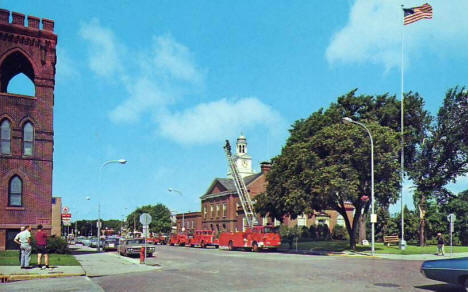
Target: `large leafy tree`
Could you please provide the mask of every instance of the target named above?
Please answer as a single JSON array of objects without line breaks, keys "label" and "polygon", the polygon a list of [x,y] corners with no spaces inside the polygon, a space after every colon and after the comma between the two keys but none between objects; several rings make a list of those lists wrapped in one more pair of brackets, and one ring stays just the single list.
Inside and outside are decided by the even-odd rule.
[{"label": "large leafy tree", "polygon": [[146,205],[138,208],[127,216],[127,221],[129,226],[133,226],[134,221],[135,222],[135,226],[137,230],[142,230],[142,226],[140,222],[139,223],[139,218],[141,214],[146,213],[150,214],[152,218],[152,221],[149,226],[151,232],[160,233],[165,233],[170,232],[171,228],[171,224],[170,217],[171,214],[169,209],[165,205],[161,204],[157,204],[155,205]]},{"label": "large leafy tree", "polygon": [[[356,96],[354,90],[341,97],[325,111],[321,109],[311,115],[308,119],[296,121],[290,131],[291,135],[280,155],[273,159],[273,166],[268,176],[267,193],[256,198],[258,211],[281,220],[284,215],[294,217],[303,213],[310,213],[314,210],[331,208],[343,215],[350,238],[351,248],[355,248],[355,237],[358,221],[363,212],[367,214],[371,201],[361,200],[364,195],[370,198],[370,148],[368,134],[361,128],[354,125],[342,125],[341,121],[343,117],[350,117],[366,124],[374,136],[375,150],[375,196],[377,203],[385,209],[398,198],[399,180],[398,167],[400,104],[394,97],[386,95],[376,96]],[[428,122],[428,114],[424,111],[422,98],[415,94],[408,94],[405,99],[406,138],[405,151],[407,165],[414,159],[415,142],[421,140],[421,134]],[[348,202],[354,205],[355,211],[353,220],[348,220],[344,204]]]},{"label": "large leafy tree", "polygon": [[415,148],[415,160],[409,172],[412,179],[416,187],[414,199],[415,203],[419,210],[420,215],[419,241],[421,246],[425,244],[425,234],[426,214],[428,210],[428,203],[435,202],[443,204],[447,202],[451,194],[444,186],[451,181],[456,181],[456,178],[468,172],[468,128],[468,104],[467,95],[465,89],[454,88],[449,90],[446,95],[443,106],[440,109],[436,121],[423,133],[424,135],[419,147]]}]

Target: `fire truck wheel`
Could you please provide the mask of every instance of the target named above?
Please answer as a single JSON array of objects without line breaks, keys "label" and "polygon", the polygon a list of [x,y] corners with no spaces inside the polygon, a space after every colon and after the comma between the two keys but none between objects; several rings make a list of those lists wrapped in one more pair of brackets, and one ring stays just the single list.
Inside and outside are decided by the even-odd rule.
[{"label": "fire truck wheel", "polygon": [[254,252],[258,252],[259,251],[258,244],[255,242],[253,242],[252,247],[252,251]]},{"label": "fire truck wheel", "polygon": [[229,241],[228,246],[228,250],[231,251],[233,250],[233,242],[231,241]]}]

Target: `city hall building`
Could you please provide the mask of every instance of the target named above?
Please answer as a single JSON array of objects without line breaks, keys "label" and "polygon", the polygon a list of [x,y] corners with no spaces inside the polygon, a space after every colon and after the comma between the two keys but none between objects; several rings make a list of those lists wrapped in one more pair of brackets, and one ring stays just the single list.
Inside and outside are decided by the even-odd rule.
[{"label": "city hall building", "polygon": [[[212,230],[218,233],[226,231],[228,232],[243,231],[247,226],[244,213],[230,172],[228,172],[226,178],[215,178],[210,185],[205,193],[200,197],[201,201],[201,212],[197,212],[186,214],[183,220],[183,214],[177,214],[177,231],[182,232],[182,220],[185,226],[184,230],[190,233],[198,229]],[[244,181],[253,202],[255,202],[255,197],[259,194],[266,192],[266,188],[267,184],[266,177],[271,168],[271,164],[267,162],[261,162],[260,167],[261,171],[257,173],[252,170],[252,157],[248,155],[247,140],[245,136],[241,135],[237,140],[235,153],[233,157],[240,174]],[[288,217],[284,217],[283,224],[290,226],[307,226],[325,224],[332,232],[335,225],[345,225],[343,216],[334,210],[326,210],[322,211],[315,211],[311,214],[303,214],[293,221]],[[276,220],[273,221],[269,218],[263,218],[257,214],[257,223],[264,225],[274,225],[278,226],[280,222]],[[351,204],[346,204],[346,212],[352,224],[354,208]]]},{"label": "city hall building", "polygon": [[[43,225],[47,233],[51,233],[52,217],[52,180],[53,158],[53,114],[57,36],[54,32],[54,21],[39,18],[18,13],[0,9],[0,210],[0,250],[18,248],[13,242],[14,237],[20,230],[20,226],[31,225],[35,228],[39,224]],[[26,95],[9,93],[8,88],[11,80],[19,74],[23,74],[34,84],[34,95]]]}]

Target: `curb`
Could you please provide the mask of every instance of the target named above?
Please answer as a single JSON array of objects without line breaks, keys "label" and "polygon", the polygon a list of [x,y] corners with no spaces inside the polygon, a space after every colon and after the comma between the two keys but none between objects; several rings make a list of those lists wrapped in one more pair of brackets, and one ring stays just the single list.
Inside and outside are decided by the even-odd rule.
[{"label": "curb", "polygon": [[58,273],[56,274],[22,274],[4,275],[0,275],[0,283],[5,283],[13,281],[33,280],[34,279],[54,278],[65,277],[80,276],[84,276],[87,274],[83,273]]}]

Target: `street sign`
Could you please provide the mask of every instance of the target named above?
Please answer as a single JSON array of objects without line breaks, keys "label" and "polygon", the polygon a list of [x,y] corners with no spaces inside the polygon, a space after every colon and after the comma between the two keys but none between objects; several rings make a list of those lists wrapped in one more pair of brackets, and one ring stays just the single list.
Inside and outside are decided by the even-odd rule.
[{"label": "street sign", "polygon": [[149,225],[151,223],[152,219],[151,215],[147,213],[144,213],[140,215],[139,220],[140,218],[140,223],[143,225]]},{"label": "street sign", "polygon": [[98,221],[97,220],[96,225],[99,229],[100,228],[102,227],[102,222]]},{"label": "street sign", "polygon": [[71,215],[73,214],[68,213],[66,214],[62,214],[62,219],[65,218],[71,218]]},{"label": "street sign", "polygon": [[65,207],[67,206],[63,207],[62,212],[62,214],[68,214],[70,211],[69,207]]}]

